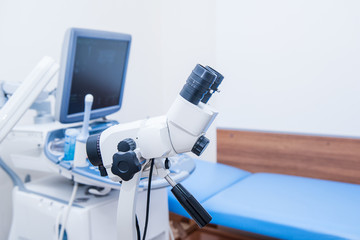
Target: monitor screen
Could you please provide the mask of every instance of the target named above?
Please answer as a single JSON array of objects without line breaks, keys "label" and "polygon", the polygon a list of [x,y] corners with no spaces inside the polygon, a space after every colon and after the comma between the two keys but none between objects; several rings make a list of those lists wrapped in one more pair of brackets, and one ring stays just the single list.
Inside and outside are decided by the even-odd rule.
[{"label": "monitor screen", "polygon": [[94,98],[92,108],[91,119],[103,117],[119,110],[121,106],[122,96],[131,40],[131,35],[100,31],[81,29],[70,29],[65,38],[58,89],[57,93],[56,112],[57,119],[61,122],[66,123],[82,121],[84,109],[84,99],[87,94],[92,94]]}]

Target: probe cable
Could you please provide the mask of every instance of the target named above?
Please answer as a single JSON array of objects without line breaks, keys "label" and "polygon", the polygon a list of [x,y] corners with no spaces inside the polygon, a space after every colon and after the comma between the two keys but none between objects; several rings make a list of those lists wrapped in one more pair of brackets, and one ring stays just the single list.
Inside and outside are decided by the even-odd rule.
[{"label": "probe cable", "polygon": [[71,197],[68,204],[65,214],[63,217],[62,221],[60,234],[59,239],[59,240],[63,240],[63,238],[69,214],[73,203],[75,199],[76,194],[78,187],[78,183],[76,182],[75,181]]},{"label": "probe cable", "polygon": [[140,231],[138,219],[136,214],[135,213],[136,224],[137,238],[139,240],[141,240],[140,233]]},{"label": "probe cable", "polygon": [[153,169],[154,163],[154,158],[150,159],[151,163],[150,167],[150,171],[148,181],[147,197],[146,212],[145,225],[144,227],[143,240],[145,240],[146,234],[148,223],[149,211],[150,199],[151,185]]}]

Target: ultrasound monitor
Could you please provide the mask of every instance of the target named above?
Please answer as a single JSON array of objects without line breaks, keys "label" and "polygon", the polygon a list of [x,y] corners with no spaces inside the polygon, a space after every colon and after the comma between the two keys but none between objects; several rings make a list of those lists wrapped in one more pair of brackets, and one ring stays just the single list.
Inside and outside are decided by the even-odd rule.
[{"label": "ultrasound monitor", "polygon": [[122,99],[131,41],[131,36],[127,34],[84,29],[71,28],[66,33],[63,45],[61,62],[59,79],[56,96],[56,106],[55,113],[56,119],[62,123],[68,123],[79,122],[83,120],[84,110],[84,99],[87,94],[92,94],[94,98],[90,119],[100,118],[115,112],[121,108]]}]

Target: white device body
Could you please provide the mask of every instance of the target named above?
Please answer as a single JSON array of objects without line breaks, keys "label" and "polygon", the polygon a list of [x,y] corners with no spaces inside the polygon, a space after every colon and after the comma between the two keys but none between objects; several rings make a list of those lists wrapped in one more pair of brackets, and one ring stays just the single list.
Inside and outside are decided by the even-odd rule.
[{"label": "white device body", "polygon": [[65,125],[58,122],[53,123],[26,125],[16,125],[0,145],[1,157],[7,162],[11,162],[16,169],[20,169],[29,172],[33,171],[50,173],[54,173],[55,168],[53,166],[45,155],[44,150],[47,136],[50,132],[55,130],[73,126],[78,126],[74,124],[70,125]]},{"label": "white device body", "polygon": [[58,72],[59,66],[52,58],[48,57],[44,57],[38,64],[31,73],[27,76],[23,82],[17,89],[9,100],[5,104],[0,110],[0,144],[6,136],[20,119],[26,111],[32,104],[37,98],[40,93],[50,81],[56,74]]},{"label": "white device body", "polygon": [[85,97],[84,105],[85,105],[83,125],[80,134],[77,136],[75,149],[74,160],[74,167],[84,167],[88,166],[88,162],[86,161],[87,157],[86,152],[86,141],[89,136],[89,127],[91,108],[94,100],[93,95],[89,94],[88,93]]},{"label": "white device body", "polygon": [[73,167],[84,167],[88,166],[88,162],[86,161],[87,157],[86,152],[86,143],[85,143],[81,141],[76,141],[75,150],[74,156]]},{"label": "white device body", "polygon": [[[1,88],[0,92],[2,91],[2,94],[4,94],[4,99],[1,99],[0,102],[0,107],[1,107],[5,104],[8,99],[8,97],[5,97],[5,95],[10,96],[14,94],[17,89],[21,86],[22,82],[9,82],[5,81],[1,83]],[[48,98],[50,92],[45,90],[42,90],[34,102],[36,103],[36,102],[40,103],[44,101]]]},{"label": "white device body", "polygon": [[[53,176],[26,184],[29,192],[20,190],[16,187],[13,191],[13,216],[12,225],[9,236],[9,240],[27,239],[28,240],[57,240],[57,234],[59,230],[58,225],[61,219],[61,215],[65,213],[67,206],[67,202],[70,197],[73,186],[70,181],[60,176]],[[113,189],[108,196],[100,197],[85,194],[87,186],[80,186],[77,193],[75,203],[70,212],[67,227],[66,226],[67,239],[86,240],[113,240],[117,239],[117,230],[116,223],[117,213],[113,210],[117,208],[119,191]],[[156,240],[167,240],[169,231],[168,207],[167,192],[166,188],[153,190],[151,195],[150,222],[147,239]],[[137,213],[139,220],[140,226],[143,226],[145,217],[146,191],[142,191],[137,194]],[[120,233],[120,239],[126,239],[127,231]],[[125,216],[122,216],[125,222],[127,220]]]},{"label": "white device body", "polygon": [[207,130],[217,115],[217,111],[206,104],[200,103],[197,105],[192,104],[179,95],[176,99],[166,115],[138,121],[117,125],[109,128],[100,134],[99,146],[102,158],[103,164],[106,169],[109,176],[113,181],[121,181],[120,177],[112,173],[111,169],[113,160],[113,156],[117,151],[117,146],[119,142],[127,138],[132,138],[136,144],[136,151],[139,157],[144,159],[159,158],[164,158],[173,156],[177,154],[191,151],[194,145],[200,136],[204,135]]},{"label": "white device body", "polygon": [[93,102],[94,98],[93,95],[89,94],[88,93],[85,97],[84,105],[85,105],[83,121],[83,124],[81,132],[77,138],[77,142],[78,141],[85,143],[86,143],[86,141],[89,136],[89,125],[90,119],[91,109]]},{"label": "white device body", "polygon": [[216,110],[207,104],[201,102],[197,105],[192,104],[179,95],[178,95],[172,106],[170,108],[167,114],[167,121],[169,132],[170,137],[173,148],[176,153],[182,153],[191,151],[192,147],[200,136],[206,133],[206,132],[218,114]]}]

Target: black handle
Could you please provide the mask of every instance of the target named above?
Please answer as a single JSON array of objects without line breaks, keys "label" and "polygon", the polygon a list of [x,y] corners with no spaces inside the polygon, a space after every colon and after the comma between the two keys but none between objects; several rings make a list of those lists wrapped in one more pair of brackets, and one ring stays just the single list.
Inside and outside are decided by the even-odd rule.
[{"label": "black handle", "polygon": [[179,183],[178,183],[171,190],[174,195],[183,207],[195,221],[200,228],[201,228],[208,224],[212,219],[212,218],[209,214],[193,196]]}]

